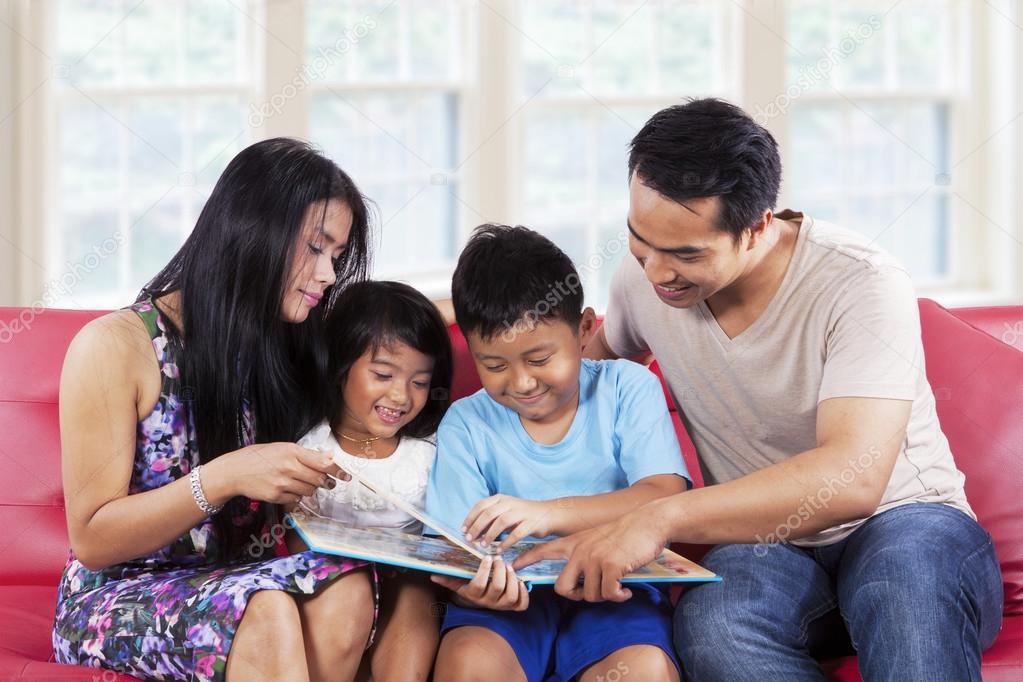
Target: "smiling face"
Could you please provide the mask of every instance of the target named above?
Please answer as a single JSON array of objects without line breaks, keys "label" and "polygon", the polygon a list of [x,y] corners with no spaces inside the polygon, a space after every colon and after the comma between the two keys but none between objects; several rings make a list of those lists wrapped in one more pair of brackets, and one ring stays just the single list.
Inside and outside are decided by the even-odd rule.
[{"label": "smiling face", "polygon": [[337,423],[342,433],[353,438],[375,437],[389,438],[394,436],[423,410],[429,395],[434,362],[432,358],[400,341],[394,341],[387,345],[369,349],[358,358],[349,370],[341,388],[343,404],[342,413]]},{"label": "smiling face", "polygon": [[524,322],[514,325],[515,334],[497,334],[485,339],[475,332],[470,332],[467,341],[483,386],[492,399],[516,412],[524,423],[531,422],[541,425],[550,424],[575,413],[579,386],[579,375],[583,349],[595,328],[595,316],[592,308],[586,308],[578,329],[574,329],[567,323],[556,319],[544,320],[531,324]]},{"label": "smiling face", "polygon": [[323,202],[315,202],[308,207],[298,242],[295,246],[291,267],[281,304],[281,317],[285,322],[302,323],[323,297],[324,291],[336,281],[335,264],[345,253],[353,219],[351,210],[343,201],[332,199],[326,202],[326,211]]},{"label": "smiling face", "polygon": [[630,206],[628,218],[630,251],[644,269],[645,274],[662,302],[676,308],[688,308],[733,285],[750,267],[749,235],[745,232],[737,246],[731,235],[716,226],[721,205],[718,197],[700,198],[687,201],[685,205],[667,198],[645,185],[635,174],[630,182]]}]

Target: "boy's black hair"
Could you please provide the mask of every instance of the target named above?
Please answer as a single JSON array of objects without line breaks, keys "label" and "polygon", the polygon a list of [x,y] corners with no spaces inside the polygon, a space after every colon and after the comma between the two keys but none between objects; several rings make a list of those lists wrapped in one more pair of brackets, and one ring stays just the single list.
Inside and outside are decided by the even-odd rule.
[{"label": "boy's black hair", "polygon": [[327,404],[329,419],[335,420],[343,407],[341,387],[354,362],[367,351],[378,349],[398,340],[435,360],[430,385],[429,399],[421,412],[398,432],[399,437],[425,438],[435,433],[450,402],[453,365],[450,339],[446,325],[433,303],[417,290],[405,284],[391,281],[365,281],[349,285],[338,297],[326,318],[327,343],[330,348],[329,373],[334,387]]},{"label": "boy's black hair", "polygon": [[628,166],[630,179],[636,174],[642,183],[667,198],[680,203],[696,198],[719,197],[721,205],[717,228],[731,234],[736,244],[747,229],[754,225],[765,210],[775,208],[780,185],[782,169],[776,141],[770,133],[740,108],[719,99],[691,99],[684,104],[668,107],[653,115],[631,142]]},{"label": "boy's black hair", "polygon": [[561,320],[576,331],[581,320],[584,296],[580,278],[570,258],[549,239],[526,227],[491,224],[485,224],[476,228],[460,256],[452,280],[452,300],[458,324],[464,334],[477,333],[485,339],[516,329],[516,323]]}]

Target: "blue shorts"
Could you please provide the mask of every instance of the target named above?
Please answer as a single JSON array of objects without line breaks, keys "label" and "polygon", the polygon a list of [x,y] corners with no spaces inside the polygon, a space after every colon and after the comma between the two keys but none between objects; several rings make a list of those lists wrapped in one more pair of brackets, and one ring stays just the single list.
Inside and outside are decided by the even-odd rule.
[{"label": "blue shorts", "polygon": [[556,594],[551,586],[536,586],[530,594],[530,604],[526,611],[520,612],[465,608],[449,602],[441,629],[442,633],[461,626],[474,626],[486,628],[503,637],[513,649],[529,682],[568,682],[590,666],[620,649],[636,645],[651,645],[660,648],[680,668],[672,643],[671,606],[667,593],[654,585],[629,584],[633,596],[624,603],[609,602],[593,603],[571,601]]}]

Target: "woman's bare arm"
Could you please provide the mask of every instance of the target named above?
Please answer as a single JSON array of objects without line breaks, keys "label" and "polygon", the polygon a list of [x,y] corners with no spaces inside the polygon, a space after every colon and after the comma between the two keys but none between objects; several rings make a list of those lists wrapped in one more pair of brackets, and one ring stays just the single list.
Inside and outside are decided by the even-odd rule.
[{"label": "woman's bare arm", "polygon": [[[72,341],[65,360],[60,387],[60,421],[62,448],[62,473],[68,527],[72,550],[86,567],[97,569],[143,556],[172,543],[206,517],[193,498],[187,477],[148,491],[128,494],[134,464],[137,422],[149,414],[159,392],[159,370],[146,330],[126,313],[114,313],[89,323]],[[238,494],[270,502],[291,502],[311,493],[325,481],[324,472],[337,470],[321,456],[288,443],[273,443],[243,448],[220,456],[202,468],[202,484],[208,502],[219,506]]]}]

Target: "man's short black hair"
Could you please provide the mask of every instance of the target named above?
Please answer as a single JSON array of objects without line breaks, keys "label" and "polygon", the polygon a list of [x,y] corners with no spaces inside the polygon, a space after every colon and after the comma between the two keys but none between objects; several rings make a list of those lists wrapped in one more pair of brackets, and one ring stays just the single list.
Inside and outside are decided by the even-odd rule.
[{"label": "man's short black hair", "polygon": [[628,166],[630,179],[636,174],[642,183],[667,198],[680,203],[697,198],[720,197],[721,207],[717,228],[731,234],[736,243],[748,228],[755,224],[765,210],[774,209],[781,181],[781,163],[776,142],[772,135],[739,107],[719,99],[690,99],[684,104],[668,107],[653,115],[631,142]]},{"label": "man's short black hair", "polygon": [[584,296],[580,278],[570,258],[549,239],[526,227],[486,224],[476,228],[460,256],[452,280],[452,299],[457,322],[464,334],[477,333],[486,340],[497,334],[513,333],[523,322],[530,324],[555,320],[563,321],[576,331],[581,320]]}]

